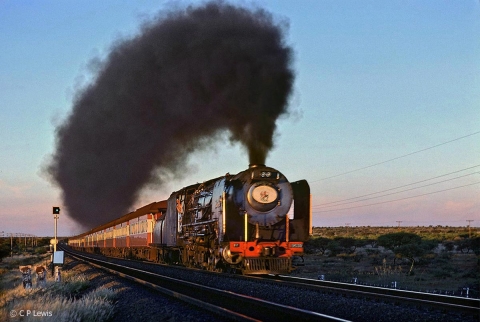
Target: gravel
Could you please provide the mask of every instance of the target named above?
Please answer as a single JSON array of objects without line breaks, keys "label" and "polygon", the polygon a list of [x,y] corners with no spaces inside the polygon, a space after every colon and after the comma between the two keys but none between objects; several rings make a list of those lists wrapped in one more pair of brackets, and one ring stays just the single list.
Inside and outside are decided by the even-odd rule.
[{"label": "gravel", "polygon": [[[478,322],[478,317],[471,315],[463,315],[457,312],[449,312],[424,308],[417,306],[378,301],[361,298],[354,298],[335,294],[303,289],[299,287],[290,287],[275,285],[271,283],[254,280],[247,281],[228,274],[206,274],[202,271],[188,270],[172,267],[142,262],[128,261],[116,259],[108,259],[102,256],[97,256],[101,259],[125,264],[141,269],[159,273],[220,289],[222,289],[308,310],[316,311],[323,314],[330,315],[352,321],[436,321]],[[133,322],[137,311],[143,312],[141,317],[146,317],[159,314],[167,315],[176,310],[173,304],[161,304],[155,309],[150,310],[149,304],[160,296],[145,290],[140,293],[136,290],[137,286],[128,283],[130,292],[135,295],[123,294],[127,299],[118,301],[122,313],[129,316],[128,320]],[[203,320],[203,318],[193,320],[189,317],[180,321],[214,321],[210,319]],[[120,316],[125,319],[117,321],[127,321],[126,317]],[[191,316],[197,318],[197,312]],[[139,303],[139,308],[133,303]],[[174,317],[173,319],[168,321],[177,321]],[[177,301],[175,306],[180,306]]]},{"label": "gravel", "polygon": [[89,289],[84,292],[88,292],[99,287],[107,287],[117,292],[117,298],[115,304],[115,314],[112,321],[119,322],[150,321],[166,321],[173,322],[177,321],[208,322],[216,322],[225,321],[222,318],[183,302],[166,296],[148,288],[107,273],[81,261],[67,257],[62,270],[71,270],[87,276],[90,282]]}]

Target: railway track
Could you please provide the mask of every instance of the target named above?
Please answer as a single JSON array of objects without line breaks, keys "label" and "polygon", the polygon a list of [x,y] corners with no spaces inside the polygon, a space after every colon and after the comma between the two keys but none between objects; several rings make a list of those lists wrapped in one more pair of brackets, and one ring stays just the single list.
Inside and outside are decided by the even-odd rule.
[{"label": "railway track", "polygon": [[[324,314],[323,320],[338,318],[355,321],[370,321],[373,315],[377,321],[408,320],[453,321],[479,321],[479,299],[463,298],[426,293],[413,292],[352,284],[323,281],[285,276],[268,276],[256,277],[214,273],[202,270],[195,270],[179,267],[160,265],[148,262],[132,261],[106,257],[102,255],[92,255],[101,260],[118,263],[146,271],[164,274],[192,282],[211,286],[218,290],[224,290],[257,299],[255,305],[263,300],[284,304],[288,309],[293,306],[308,311],[312,311]],[[261,308],[245,303],[249,310],[257,310],[271,312],[269,308]],[[269,321],[268,317],[276,321],[284,320],[276,318],[269,312],[266,319],[259,317],[255,320],[262,320]],[[293,314],[293,319],[301,320],[298,314]],[[241,302],[234,302],[235,313],[237,304]]]},{"label": "railway track", "polygon": [[288,283],[311,289],[344,294],[349,294],[353,296],[359,296],[373,298],[379,300],[387,300],[399,303],[407,303],[417,305],[428,306],[434,308],[445,310],[457,310],[467,314],[480,315],[480,300],[471,298],[435,294],[394,289],[376,287],[354,284],[326,281],[287,276],[267,276],[263,277],[283,283]]},{"label": "railway track", "polygon": [[218,289],[155,273],[106,261],[63,249],[66,252],[71,256],[80,260],[86,261],[95,266],[112,273],[154,289],[162,293],[205,309],[220,315],[229,320],[238,321],[291,321],[295,320],[304,321],[348,321],[336,317],[290,306],[275,303],[254,297]]}]

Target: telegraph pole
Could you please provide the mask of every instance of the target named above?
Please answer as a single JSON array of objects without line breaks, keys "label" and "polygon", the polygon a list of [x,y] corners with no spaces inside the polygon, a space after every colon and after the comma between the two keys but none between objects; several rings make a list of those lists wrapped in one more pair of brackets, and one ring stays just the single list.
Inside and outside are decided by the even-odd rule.
[{"label": "telegraph pole", "polygon": [[471,225],[470,227],[471,222],[475,221],[473,220],[466,220],[468,223],[469,237],[470,239],[471,237]]},{"label": "telegraph pole", "polygon": [[401,225],[402,221],[396,221],[398,224],[398,228],[400,228],[400,223]]}]

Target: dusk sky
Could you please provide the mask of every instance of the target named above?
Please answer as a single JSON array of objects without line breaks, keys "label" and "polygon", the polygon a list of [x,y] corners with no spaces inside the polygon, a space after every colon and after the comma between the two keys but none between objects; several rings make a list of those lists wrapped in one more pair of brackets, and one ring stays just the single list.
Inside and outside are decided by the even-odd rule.
[{"label": "dusk sky", "polygon": [[[267,157],[267,165],[278,169],[291,181],[306,179],[311,185],[314,226],[457,226],[480,226],[480,4],[477,0],[451,1],[371,1],[274,0],[270,1],[229,1],[238,5],[269,10],[275,18],[288,26],[287,42],[293,48],[295,81],[289,107],[291,116],[279,119],[274,149]],[[203,3],[198,1],[120,1],[116,0],[34,1],[2,0],[0,6],[0,235],[24,233],[42,236],[53,236],[52,206],[61,206],[58,233],[63,236],[83,232],[68,216],[68,210],[62,203],[61,192],[43,171],[55,150],[55,129],[69,116],[77,90],[91,80],[92,61],[105,58],[114,42],[136,36],[143,21],[150,19],[165,9]],[[146,187],[131,211],[151,202],[166,199],[174,190],[229,173],[233,174],[248,168],[248,156],[240,145],[231,145],[226,136],[208,150],[191,154],[184,178],[162,187]]]}]

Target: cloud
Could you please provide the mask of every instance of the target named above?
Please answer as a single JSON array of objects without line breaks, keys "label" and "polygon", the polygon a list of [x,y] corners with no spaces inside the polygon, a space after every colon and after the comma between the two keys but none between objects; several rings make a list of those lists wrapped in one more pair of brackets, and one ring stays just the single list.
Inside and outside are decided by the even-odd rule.
[{"label": "cloud", "polygon": [[14,184],[10,184],[5,181],[0,179],[0,193],[1,197],[0,198],[2,199],[6,197],[12,197],[17,198],[24,197],[26,193],[27,192],[32,188],[34,184],[32,183]]}]

